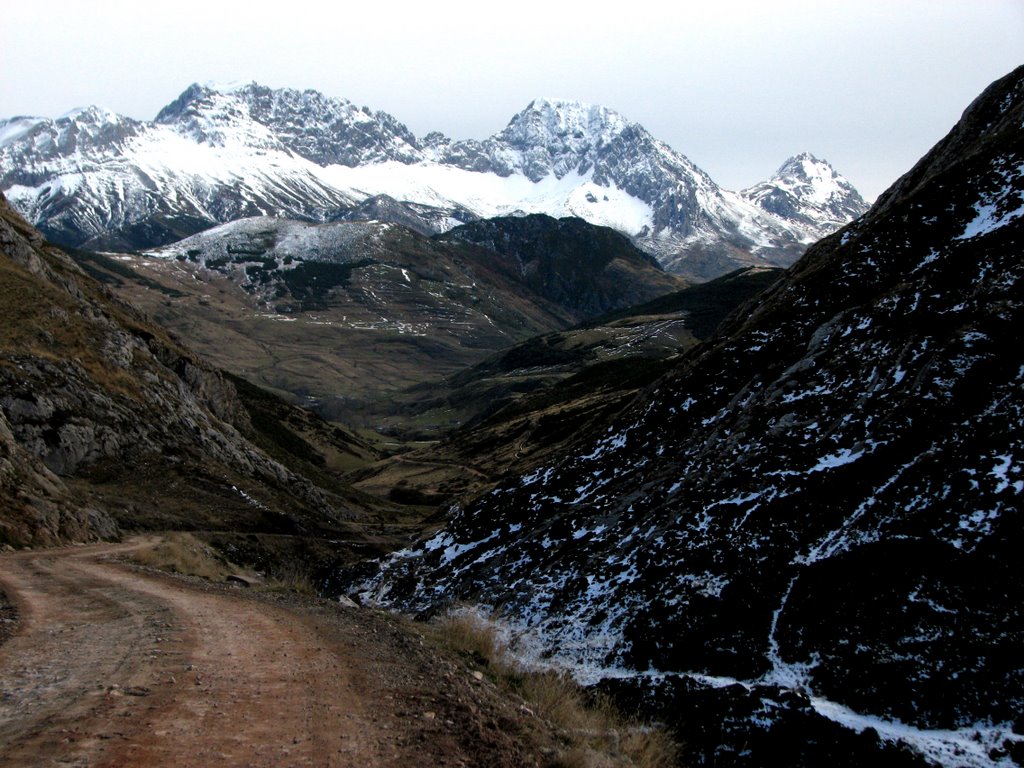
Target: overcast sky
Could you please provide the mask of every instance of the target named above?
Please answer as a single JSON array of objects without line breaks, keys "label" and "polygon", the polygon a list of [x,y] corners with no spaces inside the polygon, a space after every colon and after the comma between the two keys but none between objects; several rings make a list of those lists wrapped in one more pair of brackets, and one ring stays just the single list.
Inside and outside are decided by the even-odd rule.
[{"label": "overcast sky", "polygon": [[52,0],[6,4],[0,54],[0,118],[20,115],[57,116],[77,106],[96,104],[139,119],[150,119],[192,82],[253,80],[272,87],[312,88],[393,114],[419,136],[436,129],[454,138],[483,138],[498,131],[535,96],[569,98],[611,106],[687,156],[726,188],[739,189],[767,177],[790,155],[806,150],[828,160],[871,200],[905,171],[955,123],[963,109],[988,83],[1024,62],[1024,0],[686,1],[671,3],[630,0],[615,3],[518,0],[509,3],[461,2],[274,2]]}]

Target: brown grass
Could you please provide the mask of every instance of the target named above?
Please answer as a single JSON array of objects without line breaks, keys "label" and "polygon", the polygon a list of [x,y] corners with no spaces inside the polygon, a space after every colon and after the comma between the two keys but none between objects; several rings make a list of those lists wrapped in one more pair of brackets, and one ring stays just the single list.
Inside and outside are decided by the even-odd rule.
[{"label": "brown grass", "polygon": [[[95,382],[109,392],[140,400],[137,381],[125,371],[114,366],[102,356],[104,336],[102,325],[88,319],[82,312],[83,305],[60,288],[33,275],[19,265],[5,259],[0,261],[0,354],[27,354],[52,363],[65,364],[69,361],[77,362]],[[117,307],[102,302],[105,308],[117,315]]]},{"label": "brown grass", "polygon": [[319,596],[312,570],[300,563],[286,561],[274,569],[266,578],[262,578],[231,562],[211,546],[188,532],[168,532],[161,535],[161,540],[132,553],[131,558],[139,564],[172,573],[203,578],[212,581],[224,581],[231,575],[241,576],[258,590],[273,593],[293,593],[310,597]]},{"label": "brown grass", "polygon": [[484,669],[491,680],[504,689],[521,697],[530,712],[552,725],[563,741],[563,748],[549,761],[550,768],[618,768],[622,766],[636,766],[640,768],[664,768],[677,765],[679,748],[663,729],[645,725],[625,716],[608,697],[587,692],[566,673],[553,670],[534,670],[526,668],[513,658],[494,623],[471,614],[455,613],[442,618],[434,625],[437,641]]},{"label": "brown grass", "polygon": [[496,626],[492,623],[486,622],[471,614],[458,613],[448,615],[434,626],[439,638],[445,646],[469,657],[478,665],[487,667],[493,672],[507,673],[513,671],[507,667],[508,649],[499,636]]},{"label": "brown grass", "polygon": [[269,575],[265,583],[261,588],[265,591],[280,593],[293,593],[309,597],[319,597],[320,593],[316,586],[312,570],[308,567],[296,562],[286,562],[280,566]]},{"label": "brown grass", "polygon": [[213,581],[223,581],[230,574],[239,572],[239,569],[218,553],[214,549],[191,534],[184,532],[171,532],[163,535],[161,539],[152,545],[135,551],[131,556],[134,561],[142,565],[178,574],[201,577]]}]

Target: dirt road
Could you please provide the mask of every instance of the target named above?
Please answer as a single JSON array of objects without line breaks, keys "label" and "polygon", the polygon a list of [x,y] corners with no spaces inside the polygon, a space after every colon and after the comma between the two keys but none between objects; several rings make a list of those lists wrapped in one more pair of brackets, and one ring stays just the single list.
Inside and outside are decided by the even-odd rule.
[{"label": "dirt road", "polygon": [[392,766],[487,765],[491,768],[536,764],[537,738],[511,703],[474,678],[457,660],[441,658],[390,618],[371,611],[320,604],[286,606],[233,589],[141,571],[110,560],[133,546],[121,544],[0,555],[0,583],[20,614],[16,633],[0,647],[0,766],[59,765],[134,766]]}]

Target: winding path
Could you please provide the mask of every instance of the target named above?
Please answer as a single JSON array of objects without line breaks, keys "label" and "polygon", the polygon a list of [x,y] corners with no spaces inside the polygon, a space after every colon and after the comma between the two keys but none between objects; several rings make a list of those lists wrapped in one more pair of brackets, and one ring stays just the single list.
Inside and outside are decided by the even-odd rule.
[{"label": "winding path", "polygon": [[[456,686],[440,684],[460,676],[454,666],[431,669],[427,654],[401,651],[411,641],[376,625],[355,608],[344,631],[333,618],[253,599],[227,590],[132,569],[109,560],[142,543],[91,546],[0,555],[0,582],[20,614],[19,630],[0,648],[0,766],[50,765],[137,766],[412,766],[473,764],[485,755],[490,765],[531,763],[517,748],[473,724],[458,722],[466,706],[477,709]],[[450,734],[469,725],[472,739]]]}]

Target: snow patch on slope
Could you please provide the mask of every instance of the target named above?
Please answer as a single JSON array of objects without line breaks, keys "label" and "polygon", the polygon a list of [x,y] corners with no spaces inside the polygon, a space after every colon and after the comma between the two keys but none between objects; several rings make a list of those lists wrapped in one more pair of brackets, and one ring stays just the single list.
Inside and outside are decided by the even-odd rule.
[{"label": "snow patch on slope", "polygon": [[320,179],[358,198],[385,194],[404,201],[437,207],[463,206],[482,218],[521,213],[543,213],[553,217],[578,216],[598,225],[608,226],[631,235],[653,226],[653,212],[650,206],[611,185],[606,187],[595,184],[591,173],[581,175],[575,171],[559,178],[552,174],[536,182],[519,173],[504,177],[495,174],[470,171],[452,166],[422,163],[411,165],[391,161],[384,163],[354,167],[335,165],[319,169]]},{"label": "snow patch on slope", "polygon": [[1024,215],[1024,195],[1021,191],[1019,181],[1024,175],[1024,163],[1001,173],[1004,183],[1001,189],[993,193],[984,195],[974,204],[975,216],[966,226],[963,232],[955,240],[965,240],[988,234],[1008,225],[1016,219]]}]

